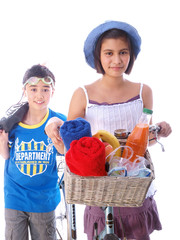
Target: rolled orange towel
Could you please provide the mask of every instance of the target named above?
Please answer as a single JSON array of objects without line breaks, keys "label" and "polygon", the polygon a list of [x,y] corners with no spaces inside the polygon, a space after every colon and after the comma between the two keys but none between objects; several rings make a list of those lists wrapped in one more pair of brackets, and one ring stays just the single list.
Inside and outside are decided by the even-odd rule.
[{"label": "rolled orange towel", "polygon": [[72,141],[70,145],[70,148],[66,154],[66,163],[69,168],[71,172],[81,176],[106,176],[107,174],[105,170],[105,147],[103,143],[98,139],[94,137],[82,137],[81,139]]}]

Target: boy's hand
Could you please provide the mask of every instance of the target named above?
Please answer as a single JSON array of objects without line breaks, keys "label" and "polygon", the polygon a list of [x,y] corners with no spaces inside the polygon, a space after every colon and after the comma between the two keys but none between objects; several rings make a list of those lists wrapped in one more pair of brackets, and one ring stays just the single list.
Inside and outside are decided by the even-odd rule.
[{"label": "boy's hand", "polygon": [[4,130],[0,130],[0,154],[4,159],[8,159],[9,158],[9,154],[8,139],[8,132],[7,134]]},{"label": "boy's hand", "polygon": [[49,120],[47,123],[45,127],[45,131],[49,138],[51,138],[52,142],[54,139],[54,142],[61,140],[60,134],[59,130],[61,126],[62,126],[64,122],[60,119],[56,117],[54,117],[50,119]]},{"label": "boy's hand", "polygon": [[62,155],[64,152],[64,145],[61,137],[60,136],[60,131],[59,131],[61,126],[62,126],[64,122],[60,119],[56,117],[54,117],[50,119],[47,123],[45,127],[45,131],[49,138],[51,138],[52,141],[59,153],[60,152]]}]

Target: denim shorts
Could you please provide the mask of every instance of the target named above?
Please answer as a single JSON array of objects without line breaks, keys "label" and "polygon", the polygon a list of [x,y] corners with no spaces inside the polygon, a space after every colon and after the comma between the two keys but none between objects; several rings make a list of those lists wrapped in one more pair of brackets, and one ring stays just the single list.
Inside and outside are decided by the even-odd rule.
[{"label": "denim shorts", "polygon": [[29,239],[29,235],[28,230],[29,229],[31,237],[32,240],[57,240],[56,235],[56,224],[55,211],[53,211],[45,213],[36,213],[24,212],[16,210],[9,209],[5,209],[5,219],[6,223],[5,236],[5,240],[27,240]]}]

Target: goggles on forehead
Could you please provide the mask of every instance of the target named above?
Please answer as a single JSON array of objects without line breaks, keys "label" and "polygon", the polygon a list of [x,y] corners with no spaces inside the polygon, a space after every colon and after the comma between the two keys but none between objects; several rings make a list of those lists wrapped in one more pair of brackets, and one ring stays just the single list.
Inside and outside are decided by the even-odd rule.
[{"label": "goggles on forehead", "polygon": [[45,84],[47,85],[51,85],[51,83],[54,88],[54,82],[52,78],[50,77],[41,78],[37,77],[30,77],[24,84],[24,88],[26,84],[33,85],[37,85],[39,81],[41,81]]}]

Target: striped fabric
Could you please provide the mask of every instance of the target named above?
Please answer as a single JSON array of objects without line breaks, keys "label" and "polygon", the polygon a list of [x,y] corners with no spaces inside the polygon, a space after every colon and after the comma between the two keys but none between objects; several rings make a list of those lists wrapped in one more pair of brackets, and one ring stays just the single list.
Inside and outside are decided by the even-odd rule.
[{"label": "striped fabric", "polygon": [[141,84],[140,91],[139,95],[129,101],[123,103],[107,104],[103,103],[103,104],[96,103],[89,100],[87,92],[85,88],[86,87],[82,87],[86,96],[87,101],[88,105],[87,103],[85,118],[91,125],[92,134],[94,134],[99,130],[106,130],[114,134],[114,130],[119,129],[125,129],[128,131],[132,131],[135,126],[138,122],[143,110],[143,106],[142,93],[143,84]]}]

